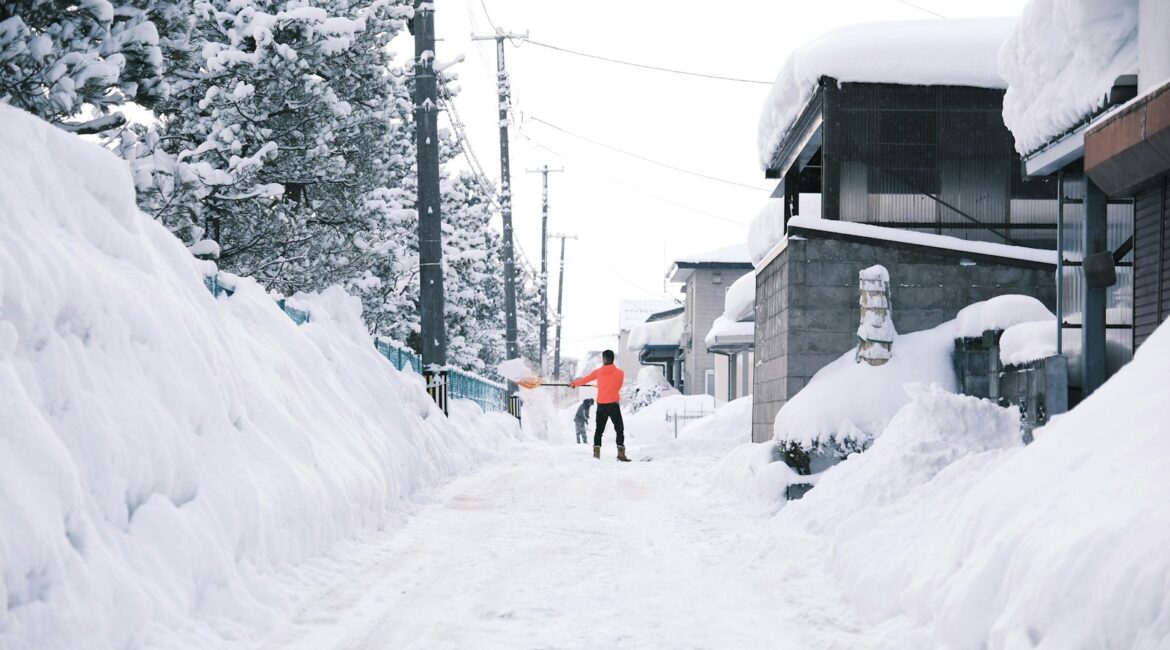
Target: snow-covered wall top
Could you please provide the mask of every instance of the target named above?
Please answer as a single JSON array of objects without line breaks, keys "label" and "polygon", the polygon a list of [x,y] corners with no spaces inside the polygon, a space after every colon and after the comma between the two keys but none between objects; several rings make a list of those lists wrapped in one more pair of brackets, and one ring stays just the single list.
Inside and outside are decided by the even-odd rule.
[{"label": "snow-covered wall top", "polygon": [[650,345],[679,345],[683,334],[684,326],[684,318],[681,315],[662,320],[649,322],[634,326],[631,330],[627,343],[627,350],[636,351]]},{"label": "snow-covered wall top", "polygon": [[909,230],[849,222],[797,216],[789,220],[789,228],[800,228],[863,238],[908,244],[986,256],[1056,265],[1056,251],[987,242],[965,240],[949,236],[915,232]]},{"label": "snow-covered wall top", "polygon": [[1138,58],[1137,31],[1138,0],[1032,0],[999,53],[999,71],[1008,84],[1004,102],[1004,121],[1015,137],[1017,151],[1023,154],[1031,153],[1084,120],[1103,105],[1111,87],[1118,76],[1137,72]]},{"label": "snow-covered wall top", "polygon": [[1014,18],[983,18],[884,22],[853,25],[826,33],[795,50],[781,68],[761,114],[757,139],[761,169],[767,169],[777,147],[812,96],[821,77],[830,77],[842,82],[895,83],[913,85],[950,85],[995,88],[1006,87],[997,69],[997,55],[1015,22]]}]

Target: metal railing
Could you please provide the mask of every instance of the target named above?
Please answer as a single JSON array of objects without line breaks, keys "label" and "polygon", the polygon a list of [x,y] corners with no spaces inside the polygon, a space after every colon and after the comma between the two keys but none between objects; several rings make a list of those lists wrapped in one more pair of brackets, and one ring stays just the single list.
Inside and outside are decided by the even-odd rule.
[{"label": "metal railing", "polygon": [[[486,412],[511,412],[509,396],[506,386],[472,372],[456,368],[446,368],[433,376],[430,382],[446,382],[446,399],[463,399],[475,402]],[[374,344],[376,350],[401,372],[407,369],[417,374],[423,374],[421,357],[412,350],[383,337],[375,337]],[[204,284],[212,295],[218,297],[222,295],[229,297],[234,294],[234,287],[224,285],[217,274],[204,277]],[[291,307],[284,298],[275,302],[298,326],[311,321],[310,311]]]},{"label": "metal railing", "polygon": [[713,411],[701,409],[693,411],[685,408],[680,411],[668,411],[665,415],[665,421],[673,426],[673,437],[677,439],[681,421],[683,427],[694,421],[713,414]]}]

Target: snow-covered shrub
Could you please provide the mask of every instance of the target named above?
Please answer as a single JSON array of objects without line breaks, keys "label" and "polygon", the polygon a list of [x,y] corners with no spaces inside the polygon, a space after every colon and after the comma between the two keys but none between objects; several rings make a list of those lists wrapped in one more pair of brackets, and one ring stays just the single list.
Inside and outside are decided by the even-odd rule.
[{"label": "snow-covered shrub", "polygon": [[635,413],[664,397],[680,393],[668,383],[661,370],[653,365],[639,369],[632,398],[629,402],[629,413]]}]

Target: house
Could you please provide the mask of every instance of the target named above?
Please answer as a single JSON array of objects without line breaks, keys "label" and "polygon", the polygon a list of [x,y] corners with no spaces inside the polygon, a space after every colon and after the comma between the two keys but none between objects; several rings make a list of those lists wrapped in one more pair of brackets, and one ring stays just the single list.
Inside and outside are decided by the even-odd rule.
[{"label": "house", "polygon": [[723,313],[713,323],[704,340],[707,350],[716,355],[715,374],[715,396],[716,406],[751,394],[754,373],[755,285],[754,273],[747,273],[739,278],[728,288],[725,298]]},{"label": "house", "polygon": [[680,345],[682,357],[682,386],[676,386],[684,395],[703,394],[716,395],[716,354],[707,348],[705,338],[717,318],[723,314],[727,287],[753,269],[747,245],[742,244],[677,259],[667,275],[669,281],[682,283],[686,309],[683,315],[683,330]]},{"label": "house", "polygon": [[889,270],[894,320],[900,332],[928,329],[950,319],[966,305],[1007,293],[1031,295],[1050,307],[1055,305],[1056,227],[1060,209],[1054,178],[1027,178],[1001,114],[1005,89],[997,68],[998,51],[1014,27],[1011,19],[895,22],[852,26],[826,34],[794,52],[780,73],[761,116],[758,144],[765,177],[779,180],[771,199],[752,226],[749,240],[756,269],[753,441],[771,440],[776,413],[825,365],[857,344],[859,271],[877,263]]},{"label": "house", "polygon": [[619,308],[619,340],[618,347],[615,351],[615,363],[625,373],[628,378],[636,378],[639,372],[644,366],[639,359],[640,348],[632,351],[629,347],[630,332],[632,328],[645,322],[654,314],[670,310],[681,306],[678,301],[666,299],[629,299],[620,301]]},{"label": "house", "polygon": [[[685,307],[679,306],[649,315],[645,322],[631,327],[626,343],[626,350],[637,353],[637,359],[642,367],[656,366],[661,368],[663,376],[672,387],[681,390],[683,361],[682,341],[685,324]],[[636,373],[627,377],[637,377]]]},{"label": "house", "polygon": [[1077,385],[1071,400],[1090,393],[1131,357],[1133,352],[1170,313],[1170,240],[1167,210],[1170,164],[1170,44],[1170,5],[1160,0],[1122,0],[1105,4],[1074,0],[1056,11],[1038,2],[1026,7],[1019,26],[1004,47],[1003,68],[1009,86],[1003,113],[1030,176],[1056,176],[1060,181],[1059,295],[1055,352],[1069,357],[1070,374]]}]

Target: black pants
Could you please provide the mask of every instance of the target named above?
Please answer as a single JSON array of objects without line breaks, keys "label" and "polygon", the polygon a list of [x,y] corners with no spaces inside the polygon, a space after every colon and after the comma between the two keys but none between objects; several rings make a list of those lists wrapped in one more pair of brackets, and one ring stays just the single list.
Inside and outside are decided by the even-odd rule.
[{"label": "black pants", "polygon": [[620,405],[617,401],[613,403],[598,404],[596,412],[596,431],[594,439],[594,446],[601,446],[602,442],[602,435],[606,426],[607,420],[612,419],[616,433],[616,442],[618,446],[624,446],[624,426],[620,409]]}]

